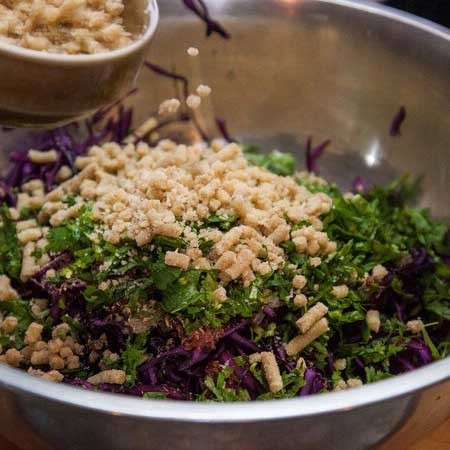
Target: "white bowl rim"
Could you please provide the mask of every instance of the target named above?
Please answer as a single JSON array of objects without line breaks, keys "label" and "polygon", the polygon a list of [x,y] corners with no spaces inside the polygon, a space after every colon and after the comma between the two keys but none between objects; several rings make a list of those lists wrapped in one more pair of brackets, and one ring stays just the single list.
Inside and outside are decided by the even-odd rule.
[{"label": "white bowl rim", "polygon": [[[53,383],[29,375],[23,371],[0,364],[0,387],[26,395],[31,394],[36,397],[82,409],[92,410],[104,414],[162,421],[171,421],[183,423],[239,423],[289,419],[350,411],[364,406],[402,397],[443,382],[450,379],[450,357],[408,373],[353,389],[337,392],[332,392],[306,397],[299,397],[283,400],[270,400],[270,402],[212,403],[189,402],[166,400],[148,400],[122,395],[90,391],[64,384]],[[323,3],[329,3],[364,11],[396,21],[402,22],[442,38],[450,43],[450,30],[434,23],[394,9],[363,0],[317,0]]]},{"label": "white bowl rim", "polygon": [[23,48],[0,40],[0,51],[10,56],[19,58],[42,64],[69,65],[80,65],[104,63],[112,62],[117,59],[121,59],[140,50],[147,45],[152,38],[159,22],[159,8],[156,0],[147,0],[148,22],[144,32],[135,40],[131,44],[121,48],[109,51],[91,54],[76,55],[53,53]]}]

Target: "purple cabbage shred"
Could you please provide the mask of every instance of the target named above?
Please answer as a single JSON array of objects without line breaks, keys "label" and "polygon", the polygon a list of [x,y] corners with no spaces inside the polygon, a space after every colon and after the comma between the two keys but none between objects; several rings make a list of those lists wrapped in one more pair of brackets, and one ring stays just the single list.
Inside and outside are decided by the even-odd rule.
[{"label": "purple cabbage shred", "polygon": [[189,82],[187,78],[183,75],[177,73],[164,68],[149,61],[147,61],[143,64],[156,74],[170,79],[174,81],[177,81],[181,83],[183,88],[183,94],[186,99],[189,94]]},{"label": "purple cabbage shred", "polygon": [[[63,252],[55,257],[38,272],[27,281],[27,286],[34,295],[46,298],[50,301],[50,314],[52,318],[56,320],[59,319],[60,313],[60,309],[58,305],[60,299],[67,293],[67,306],[70,307],[69,302],[73,298],[75,291],[70,291],[70,284],[66,283],[59,287],[52,283],[48,282],[45,278],[45,274],[52,269],[59,270],[70,264],[73,260],[71,255],[67,252]],[[80,296],[85,287],[85,283],[81,286],[77,286],[76,296]],[[79,283],[79,281],[77,280],[71,283]]]},{"label": "purple cabbage shred", "polygon": [[273,338],[271,341],[270,349],[274,354],[278,362],[285,367],[288,371],[292,371],[295,367],[294,363],[290,362],[282,340],[278,338]]},{"label": "purple cabbage shred", "polygon": [[229,334],[229,339],[239,348],[247,352],[251,353],[255,353],[260,351],[260,348],[258,346],[248,339],[235,332],[230,335]]},{"label": "purple cabbage shred", "polygon": [[332,373],[335,371],[334,362],[334,357],[333,353],[329,352],[326,359],[329,371]]},{"label": "purple cabbage shred", "polygon": [[[193,394],[200,394],[204,389],[204,379],[210,366],[218,363],[228,365],[233,369],[234,375],[233,379],[235,383],[234,388],[243,387],[248,390],[250,395],[255,398],[262,392],[262,388],[257,381],[249,371],[249,366],[243,367],[235,362],[234,357],[240,355],[246,358],[248,354],[261,351],[259,347],[241,334],[248,326],[248,322],[244,321],[230,327],[222,335],[217,349],[212,348],[196,348],[188,350],[182,346],[178,346],[163,352],[141,365],[138,370],[138,385],[157,387],[165,383],[175,389],[186,398],[191,398]],[[159,347],[152,344],[152,349]]]},{"label": "purple cabbage shred", "polygon": [[276,316],[276,314],[273,308],[267,305],[263,307],[263,312],[267,318],[274,319]]},{"label": "purple cabbage shred", "polygon": [[307,368],[305,372],[305,383],[299,392],[299,396],[306,396],[318,393],[325,387],[325,381],[321,374],[316,370],[312,368]]},{"label": "purple cabbage shred", "polygon": [[[400,321],[405,322],[413,309],[421,304],[423,296],[423,289],[416,281],[418,276],[427,271],[433,268],[433,262],[431,257],[423,247],[416,247],[411,250],[410,255],[397,265],[388,266],[389,273],[384,279],[378,291],[374,294],[372,299],[373,305],[383,313],[389,315],[395,314]],[[405,291],[412,297],[406,301],[405,298],[398,294],[392,286],[392,282],[397,278],[401,281]]]},{"label": "purple cabbage shred", "polygon": [[237,140],[231,136],[228,130],[226,120],[218,117],[214,120],[216,120],[216,124],[218,129],[222,136],[226,141],[230,143],[233,142],[237,142]]},{"label": "purple cabbage shred", "polygon": [[188,399],[185,393],[173,387],[164,384],[160,385],[147,385],[141,384],[127,390],[125,393],[141,397],[146,393],[161,393],[165,395],[168,399],[175,400],[186,400]]},{"label": "purple cabbage shred", "polygon": [[[13,151],[10,155],[10,169],[4,178],[0,180],[0,199],[11,205],[17,204],[13,189],[32,179],[40,179],[44,182],[46,191],[50,191],[55,183],[55,178],[60,168],[64,165],[69,166],[76,173],[75,161],[78,156],[84,155],[91,146],[108,141],[121,142],[129,133],[132,120],[132,109],[124,106],[121,100],[112,105],[99,111],[83,123],[88,135],[84,138],[79,137],[80,131],[80,124],[76,123],[44,132],[35,137],[35,141],[24,150]],[[57,153],[57,161],[46,164],[34,164],[28,157],[28,151],[30,147],[43,151],[54,149]],[[130,96],[135,90],[126,95]]]},{"label": "purple cabbage shred", "polygon": [[429,364],[434,361],[430,348],[425,343],[422,339],[416,338],[407,343],[405,350],[393,357],[391,363],[394,373],[402,373],[411,371]]},{"label": "purple cabbage shred", "polygon": [[262,387],[249,371],[248,368],[243,367],[237,364],[234,359],[232,354],[227,350],[225,350],[218,356],[217,360],[223,364],[228,364],[233,370],[236,377],[238,381],[238,386],[241,385],[248,390],[249,394],[254,398],[258,394],[262,392]]},{"label": "purple cabbage shred", "polygon": [[391,123],[390,130],[390,134],[393,138],[394,137],[401,135],[401,127],[406,118],[407,113],[405,107],[401,106],[399,110],[394,117]]},{"label": "purple cabbage shred", "polygon": [[360,176],[357,177],[356,176],[352,183],[352,193],[356,194],[358,193],[362,193],[366,191],[367,187],[366,181]]},{"label": "purple cabbage shred", "polygon": [[64,380],[65,383],[73,386],[82,388],[88,390],[94,390],[95,386],[86,380],[80,379],[71,379],[66,377]]},{"label": "purple cabbage shred", "polygon": [[308,171],[312,173],[319,174],[318,163],[319,159],[322,157],[327,147],[331,144],[331,140],[328,139],[313,148],[312,143],[312,139],[310,136],[307,141],[306,150],[306,166]]},{"label": "purple cabbage shred", "polygon": [[227,39],[231,37],[230,33],[217,21],[212,18],[209,12],[208,8],[203,0],[182,0],[185,6],[189,9],[196,15],[205,23],[206,27],[206,32],[207,38],[214,33],[219,34],[222,38]]},{"label": "purple cabbage shred", "polygon": [[126,325],[122,322],[117,322],[109,320],[99,319],[92,319],[88,321],[88,326],[91,332],[94,337],[99,338],[103,334],[105,334],[108,340],[108,344],[113,352],[118,352],[126,347],[126,334],[127,329]]}]

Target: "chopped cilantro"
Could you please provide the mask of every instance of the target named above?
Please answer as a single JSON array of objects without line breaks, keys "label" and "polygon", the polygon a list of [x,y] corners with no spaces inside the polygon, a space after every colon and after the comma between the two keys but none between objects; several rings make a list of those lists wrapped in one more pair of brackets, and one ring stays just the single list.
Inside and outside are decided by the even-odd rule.
[{"label": "chopped cilantro", "polygon": [[144,399],[153,400],[163,400],[167,399],[167,394],[166,394],[163,392],[145,392],[143,396]]},{"label": "chopped cilantro", "polygon": [[246,401],[250,400],[249,392],[242,388],[235,388],[229,387],[227,382],[233,376],[233,369],[230,367],[226,367],[221,371],[219,372],[215,378],[211,376],[206,376],[204,383],[207,390],[197,400],[206,400],[213,401],[225,402]]},{"label": "chopped cilantro", "polygon": [[39,210],[27,207],[25,207],[21,209],[19,214],[20,218],[20,220],[27,220],[35,218]]},{"label": "chopped cilantro", "polygon": [[75,205],[77,201],[76,197],[71,195],[67,195],[62,201],[64,203],[68,205],[69,206],[73,206]]},{"label": "chopped cilantro", "polygon": [[92,217],[92,205],[88,204],[87,206],[83,206],[78,216],[74,219],[69,220],[59,227],[51,228],[48,234],[47,238],[49,242],[48,246],[48,250],[55,253],[65,251],[69,251],[73,252],[79,250],[83,250],[92,245],[90,236],[94,229],[94,223]]},{"label": "chopped cilantro", "polygon": [[179,312],[186,309],[191,305],[199,301],[202,295],[201,290],[201,285],[202,271],[196,270],[190,270],[180,274],[176,281],[171,284],[165,286],[163,300],[164,307],[168,312],[173,313]]},{"label": "chopped cilantro", "polygon": [[0,208],[0,274],[5,274],[14,279],[19,279],[20,275],[22,258],[19,242],[17,236],[16,227],[11,218],[8,207],[4,203]]},{"label": "chopped cilantro", "polygon": [[152,243],[157,247],[164,251],[181,249],[185,249],[187,245],[185,241],[181,238],[165,236],[157,236],[153,239]]},{"label": "chopped cilantro", "polygon": [[226,215],[211,215],[206,219],[205,224],[208,227],[217,228],[223,231],[229,231],[235,224],[237,220],[236,216]]},{"label": "chopped cilantro", "polygon": [[268,154],[262,153],[258,147],[251,145],[245,145],[243,148],[244,154],[247,160],[253,164],[267,169],[276,174],[283,176],[293,175],[297,164],[295,158],[292,154],[275,150]]},{"label": "chopped cilantro", "polygon": [[23,300],[11,300],[0,302],[0,310],[4,312],[5,316],[10,315],[18,319],[18,324],[14,329],[13,333],[9,335],[5,334],[0,335],[0,343],[4,350],[11,348],[21,349],[25,346],[24,341],[25,333],[28,327],[33,320],[30,307],[30,302]]},{"label": "chopped cilantro", "polygon": [[214,245],[214,241],[210,240],[203,239],[199,239],[199,247],[203,254],[204,255],[208,255]]},{"label": "chopped cilantro", "polygon": [[137,375],[137,370],[140,365],[147,360],[146,349],[147,333],[143,333],[141,334],[135,335],[133,339],[129,338],[127,342],[126,348],[121,355],[121,362],[122,360],[123,369],[126,373],[126,380],[127,384],[132,386],[136,383]]},{"label": "chopped cilantro", "polygon": [[[297,396],[300,389],[304,386],[305,382],[303,374],[299,370],[295,370],[291,372],[287,372],[282,374],[283,384],[283,389],[277,393],[267,392],[259,396],[257,400],[281,399],[286,398],[291,398]],[[262,376],[260,379],[262,380]]]}]

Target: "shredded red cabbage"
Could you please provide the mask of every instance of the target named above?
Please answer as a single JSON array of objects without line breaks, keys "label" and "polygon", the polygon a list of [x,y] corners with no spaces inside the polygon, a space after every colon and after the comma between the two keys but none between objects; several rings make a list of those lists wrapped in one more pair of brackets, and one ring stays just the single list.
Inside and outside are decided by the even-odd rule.
[{"label": "shredded red cabbage", "polygon": [[86,380],[78,379],[72,379],[65,377],[64,382],[73,386],[80,387],[87,390],[96,390],[104,392],[124,394],[141,397],[146,393],[159,393],[164,394],[166,398],[174,400],[188,400],[185,394],[177,389],[167,385],[151,385],[139,384],[131,388],[129,388],[122,386],[104,383],[96,386]]},{"label": "shredded red cabbage", "polygon": [[237,364],[234,359],[232,354],[227,350],[225,350],[219,355],[217,359],[220,363],[224,364],[228,364],[233,370],[236,377],[238,381],[238,385],[242,385],[246,389],[253,398],[258,394],[262,392],[262,387],[249,371],[248,368],[243,367]]},{"label": "shredded red cabbage", "polygon": [[179,390],[170,386],[162,384],[163,385],[145,385],[141,384],[132,388],[126,389],[126,394],[141,397],[146,393],[160,393],[165,395],[168,399],[177,400],[187,400],[186,394]]},{"label": "shredded red cabbage", "polygon": [[268,317],[272,319],[274,319],[276,317],[276,313],[275,313],[274,309],[269,306],[264,306],[263,309],[263,313]]},{"label": "shredded red cabbage", "polygon": [[[234,360],[234,356],[240,355],[245,356],[262,350],[241,333],[250,326],[246,320],[237,324],[230,326],[225,330],[220,331],[216,330],[216,335],[221,337],[217,340],[220,344],[216,351],[215,345],[207,345],[191,346],[193,340],[188,338],[189,346],[188,350],[185,346],[176,346],[157,355],[152,359],[141,365],[138,370],[138,380],[141,385],[153,387],[168,383],[185,397],[189,398],[202,392],[204,388],[204,380],[209,368],[214,362],[228,365],[233,368],[237,382],[236,388],[240,385],[248,389],[251,396],[256,397],[261,391],[261,387],[254,377],[249,373],[248,369],[237,364]],[[209,343],[212,339],[205,330],[206,336],[202,339]],[[195,340],[202,341],[199,335]],[[148,351],[155,349],[153,344]]]},{"label": "shredded red cabbage", "polygon": [[[180,82],[182,85],[183,98],[185,102],[189,94],[189,82],[186,76],[180,74],[170,70],[164,68],[146,60],[145,65],[156,74],[170,79],[176,82]],[[200,125],[195,115],[192,111],[188,110],[187,113],[180,113],[176,121],[191,120],[201,137],[205,141],[210,141],[209,137]]]},{"label": "shredded red cabbage", "polygon": [[218,117],[215,119],[217,127],[223,138],[228,142],[237,142],[237,140],[231,136],[228,130],[226,120]]},{"label": "shredded red cabbage", "polygon": [[299,392],[299,396],[306,396],[318,393],[325,387],[325,380],[319,372],[313,368],[307,368],[305,372],[305,383]]},{"label": "shredded red cabbage", "polygon": [[56,256],[48,263],[37,272],[32,278],[40,281],[44,278],[48,271],[52,269],[57,271],[69,265],[73,260],[71,253],[67,251],[65,251]]},{"label": "shredded red cabbage", "polygon": [[[84,122],[88,137],[82,138],[76,136],[80,134],[80,124],[75,123],[45,132],[36,137],[32,147],[37,150],[44,151],[54,149],[57,153],[57,159],[56,163],[40,164],[33,164],[28,157],[28,150],[18,150],[10,153],[10,169],[4,178],[0,180],[0,199],[11,205],[16,205],[16,200],[13,189],[32,179],[43,179],[47,191],[51,190],[55,183],[55,178],[60,168],[64,165],[68,165],[76,173],[75,161],[78,156],[85,154],[90,147],[107,141],[121,142],[129,133],[132,120],[132,109],[126,107],[119,101],[95,114]],[[134,94],[135,90],[126,95]],[[106,124],[101,123],[106,120]]]},{"label": "shredded red cabbage", "polygon": [[360,176],[357,177],[356,176],[352,183],[352,191],[354,194],[361,193],[365,191],[367,187],[366,185],[366,181]]},{"label": "shredded red cabbage", "polygon": [[155,73],[162,76],[179,82],[182,84],[184,97],[187,98],[189,94],[189,81],[185,76],[170,70],[164,68],[149,61],[146,61],[145,64],[147,67]]},{"label": "shredded red cabbage", "polygon": [[445,264],[449,265],[450,267],[450,227],[445,234],[444,243],[445,243],[444,248],[440,253],[440,255]]},{"label": "shredded red cabbage", "polygon": [[417,338],[412,340],[407,344],[406,349],[391,359],[392,368],[394,373],[401,373],[411,371],[431,363],[434,360],[430,349],[422,339]]},{"label": "shredded red cabbage", "polygon": [[276,358],[278,363],[285,367],[289,371],[294,370],[295,366],[294,362],[290,362],[282,340],[278,338],[272,338],[270,345],[270,349],[274,354]]},{"label": "shredded red cabbage", "polygon": [[407,114],[404,106],[401,106],[399,110],[394,117],[391,123],[390,130],[390,135],[393,137],[399,136],[401,133],[401,127],[405,119]]},{"label": "shredded red cabbage", "polygon": [[129,335],[127,325],[123,322],[118,322],[110,320],[98,319],[93,319],[88,322],[89,329],[94,337],[99,338],[103,334],[105,334],[108,340],[108,344],[112,351],[117,352],[125,348],[126,342],[126,336]]},{"label": "shredded red cabbage", "polygon": [[[405,322],[411,311],[420,306],[423,296],[423,288],[416,281],[417,277],[421,274],[433,268],[433,263],[425,248],[420,247],[411,249],[410,256],[397,265],[388,267],[389,273],[384,279],[379,289],[373,296],[373,306],[382,312],[389,315],[395,314],[400,321]],[[411,295],[411,299],[407,300],[397,293],[395,288],[392,283],[396,279],[400,280],[405,291]]]},{"label": "shredded red cabbage", "polygon": [[58,303],[63,296],[62,290],[68,285],[65,285],[58,287],[54,284],[46,280],[45,275],[50,269],[59,270],[67,266],[74,260],[69,252],[63,252],[55,257],[38,272],[25,283],[32,293],[39,297],[43,297],[48,299],[50,303],[50,314],[53,319],[58,319],[60,315],[60,310]]},{"label": "shredded red cabbage", "polygon": [[73,386],[80,387],[87,390],[93,390],[95,386],[86,380],[80,379],[73,379],[66,377],[65,376],[64,382],[68,384]]},{"label": "shredded red cabbage", "polygon": [[307,141],[306,150],[306,167],[309,172],[319,174],[318,165],[318,161],[323,155],[326,149],[332,141],[328,139],[316,146],[312,148],[312,137],[309,137]]},{"label": "shredded red cabbage", "polygon": [[205,23],[206,27],[206,34],[208,37],[214,33],[218,34],[225,39],[229,39],[231,36],[229,32],[217,21],[211,18],[208,8],[203,0],[182,0],[185,6],[189,9],[201,19]]},{"label": "shredded red cabbage", "polygon": [[332,352],[329,352],[326,359],[328,367],[328,370],[331,372],[329,373],[333,373],[335,369],[334,366],[334,356]]},{"label": "shredded red cabbage", "polygon": [[255,353],[260,351],[259,347],[251,341],[248,339],[242,336],[236,332],[233,332],[229,337],[229,338],[238,348],[251,353]]}]

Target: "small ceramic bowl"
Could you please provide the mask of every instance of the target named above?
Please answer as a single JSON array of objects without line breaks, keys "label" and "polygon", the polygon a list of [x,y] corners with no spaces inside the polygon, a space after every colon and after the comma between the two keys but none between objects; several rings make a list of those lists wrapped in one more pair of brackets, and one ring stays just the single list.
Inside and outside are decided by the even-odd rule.
[{"label": "small ceramic bowl", "polygon": [[5,126],[22,127],[31,127],[54,126],[70,122],[115,101],[132,89],[158,23],[159,15],[156,0],[125,0],[124,23],[127,29],[137,37],[133,43],[126,47],[108,52],[89,55],[54,54],[26,49],[0,41],[0,124]]}]

